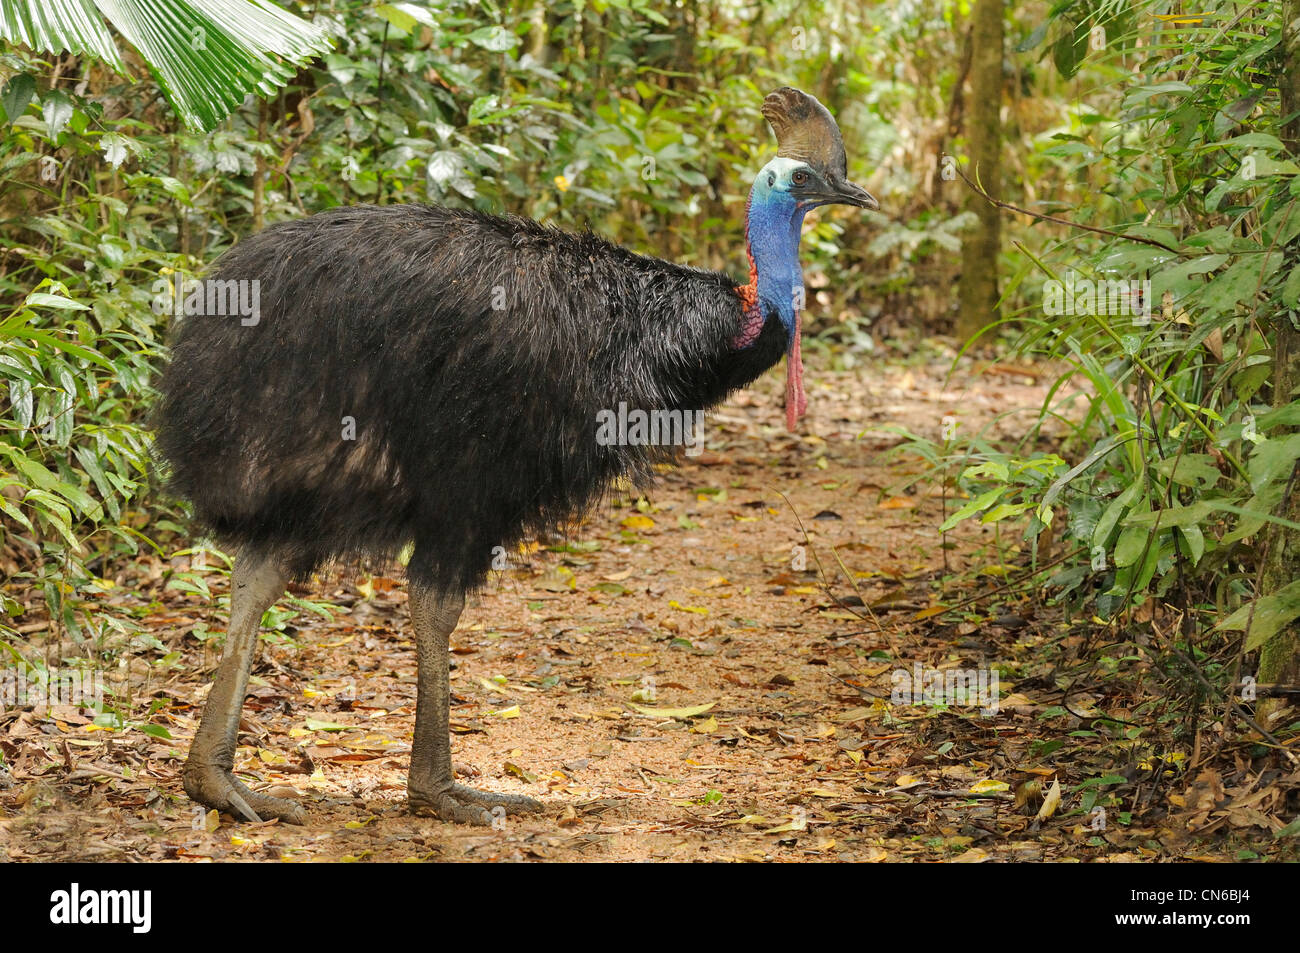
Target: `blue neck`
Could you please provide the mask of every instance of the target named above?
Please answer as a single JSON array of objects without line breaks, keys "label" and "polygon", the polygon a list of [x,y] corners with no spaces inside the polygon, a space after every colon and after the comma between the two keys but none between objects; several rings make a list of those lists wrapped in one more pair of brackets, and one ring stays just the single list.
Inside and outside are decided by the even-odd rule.
[{"label": "blue neck", "polygon": [[755,284],[758,298],[767,303],[776,311],[787,331],[791,347],[795,331],[795,296],[797,291],[802,295],[803,283],[798,251],[802,224],[806,210],[798,207],[788,194],[763,188],[756,182],[750,196],[746,230],[748,249],[753,262]]}]

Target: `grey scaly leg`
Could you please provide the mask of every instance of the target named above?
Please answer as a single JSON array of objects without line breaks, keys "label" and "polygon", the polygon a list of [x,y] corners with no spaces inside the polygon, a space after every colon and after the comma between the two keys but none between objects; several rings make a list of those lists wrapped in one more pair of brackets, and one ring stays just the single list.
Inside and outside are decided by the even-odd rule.
[{"label": "grey scaly leg", "polygon": [[490,826],[496,813],[514,814],[541,811],[544,805],[529,797],[480,791],[453,782],[449,728],[449,636],[456,625],[464,605],[463,594],[444,594],[412,581],[409,591],[409,603],[418,651],[418,687],[416,721],[408,788],[408,801],[411,812],[430,813],[443,820]]},{"label": "grey scaly leg", "polygon": [[255,793],[232,775],[239,721],[250,671],[258,646],[258,636],[262,614],[283,594],[289,576],[279,564],[257,552],[243,552],[237,557],[231,579],[230,621],[222,660],[219,666],[183,771],[183,785],[190,798],[203,805],[234,814],[252,822],[274,817],[297,825],[305,822],[303,807],[291,801]]}]

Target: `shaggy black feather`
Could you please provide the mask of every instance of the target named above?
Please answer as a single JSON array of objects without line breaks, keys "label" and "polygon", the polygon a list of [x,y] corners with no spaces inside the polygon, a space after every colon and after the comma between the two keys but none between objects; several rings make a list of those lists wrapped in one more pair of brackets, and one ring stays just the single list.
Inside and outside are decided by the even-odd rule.
[{"label": "shaggy black feather", "polygon": [[[773,311],[753,347],[735,352],[727,343],[739,330],[743,306],[730,276],[636,255],[590,234],[570,234],[527,220],[419,205],[345,207],[274,226],[239,243],[217,262],[209,278],[259,280],[262,318],[249,327],[236,316],[189,316],[179,320],[156,421],[158,450],[171,467],[171,488],[192,502],[197,519],[221,541],[273,553],[300,578],[331,557],[392,556],[414,541],[413,578],[462,591],[482,583],[497,545],[506,546],[584,511],[622,474],[644,485],[666,448],[598,445],[597,412],[626,405],[645,410],[709,408],[777,362],[786,350],[786,332]],[[355,419],[355,440],[342,439],[348,417]]]}]

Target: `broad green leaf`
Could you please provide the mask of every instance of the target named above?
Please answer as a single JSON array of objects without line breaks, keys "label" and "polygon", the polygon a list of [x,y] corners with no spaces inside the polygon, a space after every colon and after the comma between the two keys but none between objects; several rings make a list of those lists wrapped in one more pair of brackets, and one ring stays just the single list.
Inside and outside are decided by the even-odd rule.
[{"label": "broad green leaf", "polygon": [[171,105],[186,124],[199,132],[210,131],[255,91],[267,96],[290,80],[300,66],[331,48],[331,40],[323,29],[289,13],[267,0],[8,0],[0,5],[0,38],[43,52],[85,54],[98,58],[119,73],[128,73],[104,20],[135,47],[157,77]]},{"label": "broad green leaf", "polygon": [[7,515],[28,530],[34,532],[34,528],[25,514],[14,504],[10,502],[7,498],[0,496],[0,511]]},{"label": "broad green leaf", "polygon": [[1048,28],[1051,21],[1045,19],[1037,25],[1029,35],[1015,47],[1016,52],[1023,53],[1033,49],[1039,45],[1045,37]]},{"label": "broad green leaf", "polygon": [[311,718],[307,718],[305,722],[305,727],[311,731],[323,731],[332,732],[349,730],[352,726],[345,725],[330,721]]},{"label": "broad green leaf", "polygon": [[46,307],[67,310],[90,310],[88,306],[82,303],[63,296],[39,292],[29,294],[23,303],[28,307]]},{"label": "broad green leaf", "polygon": [[[33,78],[25,73],[19,73],[12,77],[0,91],[0,107],[4,112],[4,121],[11,123],[23,114],[35,93],[35,83]],[[0,18],[4,17],[4,11],[0,7]]]},{"label": "broad green leaf", "polygon": [[42,105],[43,117],[46,123],[47,133],[51,141],[56,140],[73,117],[75,109],[71,99],[64,93],[58,90],[51,90],[45,95]]},{"label": "broad green leaf", "polygon": [[1256,650],[1284,627],[1300,617],[1300,580],[1296,580],[1273,593],[1256,600],[1252,603],[1243,606],[1218,625],[1218,629],[1240,631],[1245,629],[1249,620],[1250,628],[1245,647],[1247,652]]},{"label": "broad green leaf", "polygon": [[34,418],[34,393],[31,383],[24,380],[10,380],[9,385],[9,393],[11,406],[15,421],[23,430],[30,428]]},{"label": "broad green leaf", "polygon": [[1283,287],[1281,295],[1283,305],[1292,310],[1300,308],[1300,268],[1294,268],[1288,275]]},{"label": "broad green leaf", "polygon": [[521,42],[520,37],[499,25],[479,28],[468,35],[469,41],[482,48],[494,52],[504,52],[513,48]]},{"label": "broad green leaf", "polygon": [[[1239,304],[1252,298],[1261,286],[1261,268],[1257,256],[1248,256],[1234,264],[1213,279],[1201,294],[1200,303],[1207,316],[1212,318],[1231,313]],[[1273,255],[1271,265],[1270,272],[1281,264],[1281,255]]]},{"label": "broad green leaf", "polygon": [[1207,454],[1185,454],[1157,462],[1153,467],[1155,471],[1179,485],[1203,490],[1212,488],[1218,483],[1222,475],[1216,465],[1213,457]]},{"label": "broad green leaf", "polygon": [[1205,551],[1205,540],[1199,524],[1192,523],[1187,525],[1179,527],[1179,532],[1186,544],[1188,553],[1194,567],[1199,562]]},{"label": "broad green leaf", "polygon": [[1162,528],[1176,527],[1181,528],[1196,525],[1205,521],[1217,508],[1213,501],[1199,501],[1188,505],[1144,512],[1132,515],[1124,520],[1124,525],[1130,526],[1153,527],[1158,520]]},{"label": "broad green leaf", "polygon": [[394,28],[402,33],[409,34],[416,26],[418,22],[413,14],[402,8],[405,4],[397,4],[381,3],[375,9],[375,13],[384,19]]},{"label": "broad green leaf", "polygon": [[[1261,431],[1267,431],[1274,427],[1281,426],[1295,427],[1300,426],[1300,401],[1293,402],[1274,409],[1260,416],[1257,422],[1257,428]],[[1296,269],[1296,274],[1300,274],[1300,269]]]},{"label": "broad green leaf", "polygon": [[1120,493],[1106,508],[1099,519],[1093,534],[1092,545],[1105,547],[1112,531],[1120,518],[1140,492],[1140,484],[1135,482]]},{"label": "broad green leaf", "polygon": [[996,522],[1019,515],[1038,504],[1031,502],[1014,504],[1004,503],[997,505],[981,516],[981,522],[986,524]]},{"label": "broad green leaf", "polygon": [[1270,483],[1287,479],[1295,462],[1300,456],[1300,434],[1292,434],[1284,438],[1273,438],[1264,440],[1256,444],[1247,465],[1252,490],[1258,493]]},{"label": "broad green leaf", "polygon": [[1258,132],[1251,132],[1234,137],[1215,144],[1215,147],[1253,149],[1266,149],[1272,151],[1281,151],[1284,147],[1282,142],[1276,137],[1266,133]]},{"label": "broad green leaf", "polygon": [[945,521],[940,527],[940,532],[948,532],[963,520],[992,506],[1002,495],[1007,490],[1003,487],[996,487],[968,501]]},{"label": "broad green leaf", "polygon": [[1138,525],[1130,525],[1121,531],[1112,556],[1117,567],[1126,567],[1135,564],[1147,546],[1147,542],[1151,532],[1149,528]]},{"label": "broad green leaf", "polygon": [[1191,86],[1184,82],[1178,81],[1170,81],[1161,83],[1133,87],[1125,93],[1125,106],[1128,107],[1155,96],[1169,94],[1191,95],[1196,92]]},{"label": "broad green leaf", "polygon": [[11,337],[26,339],[41,343],[84,359],[109,369],[113,369],[113,365],[103,355],[98,352],[64,340],[51,333],[24,328],[11,331]]}]

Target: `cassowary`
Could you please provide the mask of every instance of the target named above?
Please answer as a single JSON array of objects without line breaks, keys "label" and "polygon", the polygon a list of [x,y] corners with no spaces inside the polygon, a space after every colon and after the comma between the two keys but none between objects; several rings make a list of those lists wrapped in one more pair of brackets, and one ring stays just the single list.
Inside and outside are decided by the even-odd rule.
[{"label": "cassowary", "polygon": [[797,248],[806,211],[830,203],[877,209],[872,195],[848,181],[841,133],[827,110],[813,97],[787,86],[766,96],[762,110],[778,137],[778,155],[758,172],[747,204],[748,282],[635,254],[589,234],[570,234],[527,220],[424,205],[340,208],[271,227],[240,242],[216,263],[208,282],[255,282],[260,313],[255,321],[211,313],[189,314],[178,324],[158,406],[157,449],[170,467],[170,487],[191,502],[197,523],[236,551],[226,647],[183,771],[184,788],[194,801],[253,820],[274,817],[301,824],[305,815],[296,803],[253,792],[232,774],[238,724],[262,616],[287,586],[331,558],[367,556],[391,558],[409,545],[409,604],[418,652],[418,698],[408,786],[409,808],[450,821],[489,824],[494,813],[539,810],[532,798],[478,791],[453,782],[449,733],[449,640],[469,591],[484,581],[496,552],[585,510],[621,475],[644,481],[667,451],[662,445],[597,439],[598,417],[614,408],[690,412],[712,407],[787,356],[786,417],[790,429],[805,409],[799,339],[803,288]]}]

